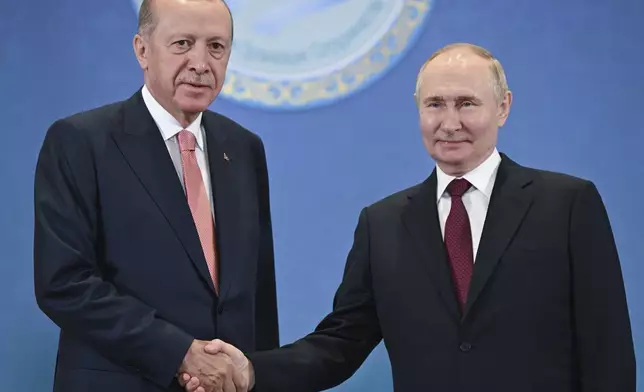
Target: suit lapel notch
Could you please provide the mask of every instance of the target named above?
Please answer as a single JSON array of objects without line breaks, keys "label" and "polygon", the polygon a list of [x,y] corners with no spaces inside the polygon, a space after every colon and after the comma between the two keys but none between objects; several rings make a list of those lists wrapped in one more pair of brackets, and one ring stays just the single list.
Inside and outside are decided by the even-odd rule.
[{"label": "suit lapel notch", "polygon": [[235,174],[237,152],[232,147],[227,134],[228,127],[213,113],[205,112],[203,118],[210,173],[216,228],[217,254],[220,302],[225,299],[238,276],[240,266],[236,264],[243,259],[237,255],[240,250],[235,246],[240,240],[242,233],[240,210],[240,196]]},{"label": "suit lapel notch", "polygon": [[460,312],[456,298],[447,261],[447,257],[442,236],[436,203],[436,171],[420,186],[418,192],[410,197],[409,203],[402,217],[404,223],[418,251],[418,257],[414,257],[414,262],[420,263],[429,275],[450,314],[454,317],[455,321],[460,321]]},{"label": "suit lapel notch", "polygon": [[483,230],[469,291],[464,316],[465,318],[490,279],[502,256],[517,232],[532,203],[533,197],[532,179],[526,170],[502,155],[503,159],[499,169]]},{"label": "suit lapel notch", "polygon": [[201,275],[214,291],[214,286],[211,280],[193,219],[180,181],[160,132],[148,110],[139,91],[125,104],[123,123],[123,130],[111,133],[115,142],[133,171],[161,212],[165,217],[183,246],[190,259]]}]

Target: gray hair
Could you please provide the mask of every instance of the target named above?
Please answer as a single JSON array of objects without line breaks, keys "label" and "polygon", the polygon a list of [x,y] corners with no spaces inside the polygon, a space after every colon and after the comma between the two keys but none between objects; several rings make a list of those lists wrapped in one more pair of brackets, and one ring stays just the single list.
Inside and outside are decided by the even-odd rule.
[{"label": "gray hair", "polygon": [[[138,34],[145,37],[149,37],[153,32],[158,22],[153,11],[153,0],[143,0],[140,7],[138,17]],[[232,43],[234,29],[233,26],[233,18],[232,13],[228,5],[225,0],[217,0],[222,2],[225,6],[230,16],[231,26],[231,41]],[[214,1],[212,0],[204,0],[207,1]]]},{"label": "gray hair", "polygon": [[504,70],[499,60],[495,57],[485,48],[469,43],[454,43],[443,47],[433,53],[429,59],[422,66],[418,74],[416,85],[416,96],[417,102],[420,98],[418,96],[421,84],[421,74],[430,62],[441,54],[445,53],[458,48],[466,48],[470,50],[475,54],[490,61],[490,69],[492,77],[492,87],[494,91],[494,95],[498,102],[502,102],[509,89]]}]

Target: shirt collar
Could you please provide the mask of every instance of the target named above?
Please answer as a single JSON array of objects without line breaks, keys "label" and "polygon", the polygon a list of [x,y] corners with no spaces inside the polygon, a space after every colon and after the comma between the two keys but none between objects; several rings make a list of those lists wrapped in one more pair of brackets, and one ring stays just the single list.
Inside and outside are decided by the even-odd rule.
[{"label": "shirt collar", "polygon": [[[490,199],[494,183],[493,178],[494,180],[499,165],[501,161],[501,157],[496,148],[495,148],[493,152],[486,160],[473,170],[467,173],[463,176],[458,178],[463,178],[470,182],[474,188],[483,193],[488,199]],[[442,171],[438,165],[436,166],[437,180],[437,202],[441,199],[451,181],[458,177],[451,176]]]},{"label": "shirt collar", "polygon": [[[151,94],[146,85],[144,85],[142,89],[142,94],[144,102],[161,133],[163,137],[166,141],[172,138],[184,129],[181,125]],[[199,148],[203,151],[205,151],[203,134],[201,130],[201,126],[202,112],[197,117],[186,129],[195,135],[196,141]]]}]

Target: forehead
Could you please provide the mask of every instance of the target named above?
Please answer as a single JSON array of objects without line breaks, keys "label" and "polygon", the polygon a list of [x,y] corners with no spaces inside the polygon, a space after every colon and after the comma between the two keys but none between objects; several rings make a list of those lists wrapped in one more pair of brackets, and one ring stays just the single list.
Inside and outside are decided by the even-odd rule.
[{"label": "forehead", "polygon": [[493,94],[491,66],[490,61],[470,52],[464,51],[454,51],[441,54],[431,61],[422,72],[420,76],[422,78],[420,92],[422,97],[433,95],[452,96],[466,94],[475,95],[483,97],[489,94]]},{"label": "forehead", "polygon": [[158,0],[155,5],[154,13],[157,20],[157,26],[155,30],[162,36],[178,34],[188,34],[196,36],[215,36],[226,39],[230,39],[231,31],[232,27],[229,13],[224,3],[219,1],[175,0]]}]

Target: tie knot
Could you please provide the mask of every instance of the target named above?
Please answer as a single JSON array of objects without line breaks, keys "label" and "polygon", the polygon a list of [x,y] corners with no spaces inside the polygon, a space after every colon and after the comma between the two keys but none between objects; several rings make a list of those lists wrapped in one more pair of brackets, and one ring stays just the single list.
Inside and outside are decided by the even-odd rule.
[{"label": "tie knot", "polygon": [[470,188],[471,184],[467,180],[463,179],[455,179],[447,186],[447,192],[453,197],[460,197]]},{"label": "tie knot", "polygon": [[178,135],[178,139],[179,145],[181,151],[194,151],[196,146],[196,139],[193,133],[189,131],[184,129],[184,130],[180,131]]}]

